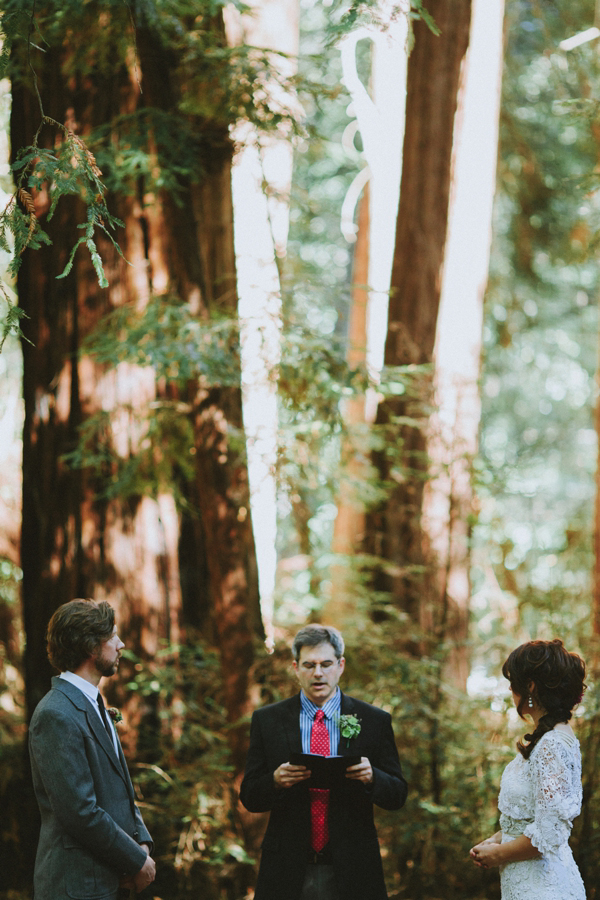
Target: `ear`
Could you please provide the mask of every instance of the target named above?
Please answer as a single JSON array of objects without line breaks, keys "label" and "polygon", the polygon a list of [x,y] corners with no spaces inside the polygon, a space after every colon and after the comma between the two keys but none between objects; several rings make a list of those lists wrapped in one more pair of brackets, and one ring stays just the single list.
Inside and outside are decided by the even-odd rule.
[{"label": "ear", "polygon": [[532,696],[534,695],[536,686],[535,687],[535,682],[531,681],[528,685],[528,694]]},{"label": "ear", "polygon": [[345,658],[343,657],[341,657],[339,661],[340,671],[340,676],[343,672],[345,667]]}]

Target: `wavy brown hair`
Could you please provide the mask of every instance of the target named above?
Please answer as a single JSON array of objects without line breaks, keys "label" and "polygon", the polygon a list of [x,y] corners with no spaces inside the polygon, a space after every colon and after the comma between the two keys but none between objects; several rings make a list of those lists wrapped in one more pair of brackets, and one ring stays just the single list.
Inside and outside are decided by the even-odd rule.
[{"label": "wavy brown hair", "polygon": [[50,620],[47,631],[47,653],[51,665],[60,671],[74,671],[93,654],[100,644],[110,639],[114,630],[115,619],[114,610],[106,601],[97,602],[90,599],[75,599],[64,604],[57,609]]},{"label": "wavy brown hair", "polygon": [[[585,663],[579,655],[567,651],[559,638],[551,641],[536,640],[521,645],[511,652],[502,668],[503,676],[509,680],[511,688],[519,697],[517,712],[521,718],[525,718],[527,700],[530,695],[544,713],[533,733],[524,735],[526,743],[519,741],[516,747],[527,760],[537,742],[558,723],[567,723],[571,718],[574,707],[580,702],[587,686],[584,681],[586,672]],[[535,685],[530,691],[530,684]]]}]

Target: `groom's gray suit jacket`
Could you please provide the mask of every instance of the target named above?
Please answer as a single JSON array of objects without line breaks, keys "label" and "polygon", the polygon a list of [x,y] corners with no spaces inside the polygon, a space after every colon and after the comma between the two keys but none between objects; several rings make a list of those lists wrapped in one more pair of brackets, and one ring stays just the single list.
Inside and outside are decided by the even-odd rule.
[{"label": "groom's gray suit jacket", "polygon": [[133,789],[120,744],[118,754],[98,715],[82,692],[66,680],[54,677],[51,689],[38,704],[30,723],[29,742],[34,788],[41,815],[41,828],[34,874],[34,900],[116,900],[120,874],[134,875],[143,867],[147,855],[139,843],[151,843],[151,839],[135,803]]}]

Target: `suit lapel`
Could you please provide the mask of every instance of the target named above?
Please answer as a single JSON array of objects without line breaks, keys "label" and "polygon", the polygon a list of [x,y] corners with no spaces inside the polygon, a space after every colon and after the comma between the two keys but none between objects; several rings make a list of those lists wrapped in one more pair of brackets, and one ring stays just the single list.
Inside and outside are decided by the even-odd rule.
[{"label": "suit lapel", "polygon": [[127,784],[128,780],[115,750],[114,745],[99,716],[92,707],[92,702],[83,693],[80,689],[64,679],[53,677],[52,682],[52,687],[62,692],[70,699],[74,706],[84,714],[91,732],[104,751],[113,767]]},{"label": "suit lapel", "polygon": [[298,694],[291,698],[289,702],[283,711],[283,724],[290,752],[302,752],[302,743],[300,727],[300,695]]},{"label": "suit lapel", "polygon": [[[338,754],[343,756],[356,755],[357,753],[356,745],[357,739],[353,738],[349,740],[340,734],[338,748]],[[355,705],[352,699],[342,692],[340,714],[342,715],[351,715],[355,713]]]},{"label": "suit lapel", "polygon": [[353,699],[347,695],[346,696],[342,691],[341,696],[341,715],[349,715],[354,714],[355,709],[355,705]]},{"label": "suit lapel", "polygon": [[99,717],[92,709],[86,711],[88,723],[96,739],[100,744],[110,760],[112,765],[119,773],[124,778],[124,773],[116,752],[112,738],[108,733]]}]

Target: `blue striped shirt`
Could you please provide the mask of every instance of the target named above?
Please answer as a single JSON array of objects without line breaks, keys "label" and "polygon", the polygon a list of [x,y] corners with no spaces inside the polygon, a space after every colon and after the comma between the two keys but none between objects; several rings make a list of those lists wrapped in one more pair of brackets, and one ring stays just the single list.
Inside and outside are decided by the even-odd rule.
[{"label": "blue striped shirt", "polygon": [[[339,719],[341,707],[341,692],[337,687],[335,692],[329,699],[322,708],[325,715],[325,723],[329,734],[330,744],[330,756],[338,755],[339,735]],[[318,707],[301,690],[300,697],[301,701],[300,726],[302,741],[302,753],[310,753],[311,730]]]}]

